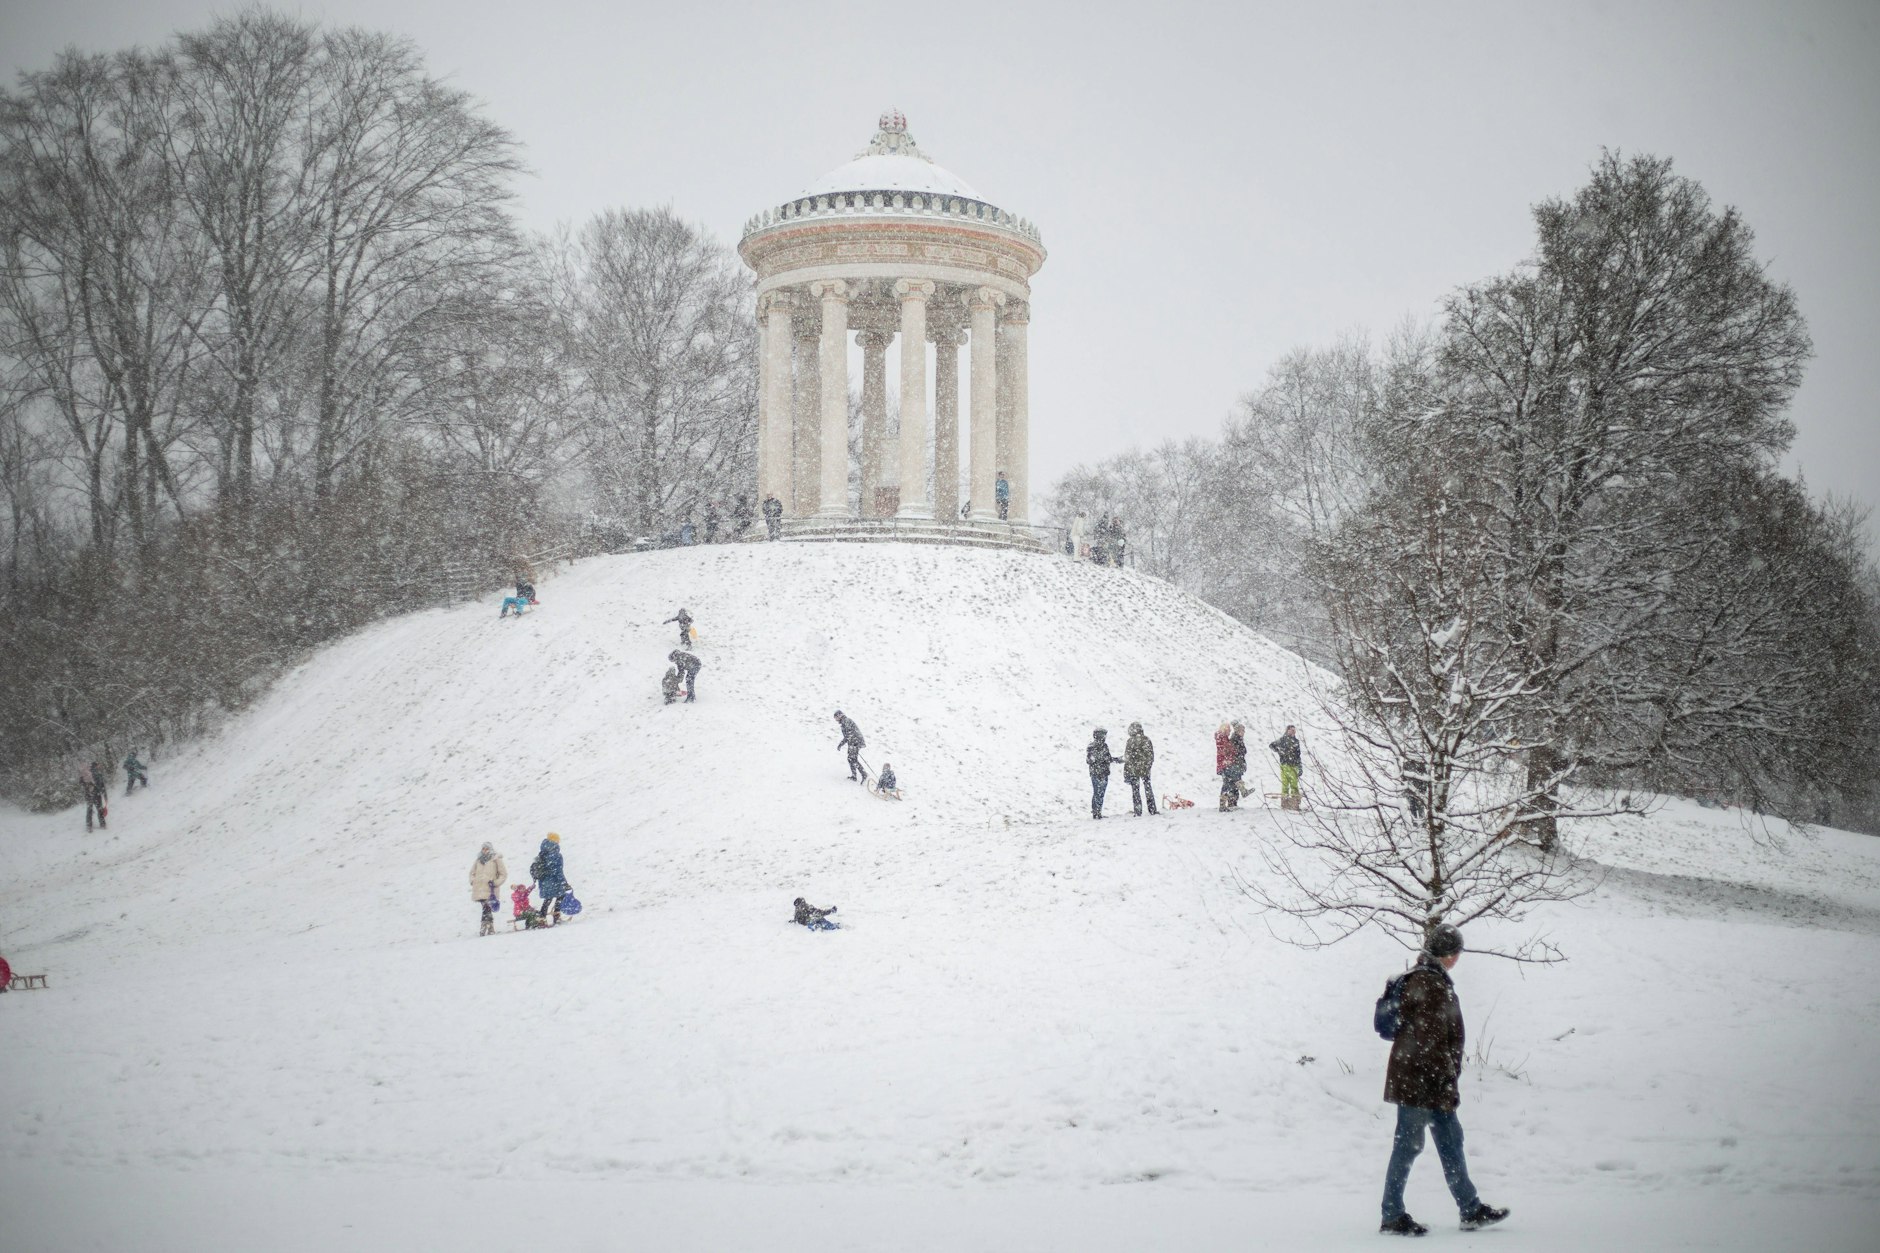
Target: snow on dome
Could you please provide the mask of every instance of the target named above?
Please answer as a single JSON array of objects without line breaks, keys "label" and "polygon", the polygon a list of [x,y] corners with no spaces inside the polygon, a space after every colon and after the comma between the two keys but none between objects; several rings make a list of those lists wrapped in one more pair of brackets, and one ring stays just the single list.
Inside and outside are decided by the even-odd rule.
[{"label": "snow on dome", "polygon": [[971,186],[923,153],[907,129],[906,117],[899,111],[890,109],[880,116],[876,137],[862,153],[805,188],[802,196],[811,197],[857,191],[901,191],[954,196],[975,200],[983,199]]}]

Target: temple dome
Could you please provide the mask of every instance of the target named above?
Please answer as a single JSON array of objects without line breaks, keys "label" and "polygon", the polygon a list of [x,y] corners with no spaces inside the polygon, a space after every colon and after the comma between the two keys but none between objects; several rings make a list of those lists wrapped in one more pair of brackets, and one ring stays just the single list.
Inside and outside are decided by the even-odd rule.
[{"label": "temple dome", "polygon": [[862,191],[900,191],[960,197],[976,201],[982,199],[974,188],[923,153],[906,129],[905,117],[895,110],[881,116],[878,132],[867,149],[806,187],[801,195],[811,197]]}]

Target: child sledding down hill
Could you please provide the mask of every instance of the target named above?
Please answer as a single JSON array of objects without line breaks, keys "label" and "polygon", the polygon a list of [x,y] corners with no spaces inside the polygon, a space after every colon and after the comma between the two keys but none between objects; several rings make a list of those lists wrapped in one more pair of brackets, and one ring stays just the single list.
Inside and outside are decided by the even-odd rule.
[{"label": "child sledding down hill", "polygon": [[838,924],[829,920],[828,915],[838,911],[836,907],[821,909],[807,904],[804,898],[799,897],[794,900],[794,923],[803,926],[812,931],[822,931],[840,929]]}]

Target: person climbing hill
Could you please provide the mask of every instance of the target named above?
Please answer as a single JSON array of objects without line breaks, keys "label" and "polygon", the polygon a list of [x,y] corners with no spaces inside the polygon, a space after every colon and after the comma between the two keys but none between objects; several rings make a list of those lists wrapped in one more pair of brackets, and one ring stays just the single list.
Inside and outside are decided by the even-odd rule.
[{"label": "person climbing hill", "polygon": [[684,677],[686,690],[685,703],[695,702],[696,692],[696,678],[702,666],[701,660],[696,655],[681,649],[669,653],[668,658],[678,669]]},{"label": "person climbing hill", "polygon": [[694,642],[691,629],[693,618],[686,609],[682,607],[675,616],[664,621],[662,625],[675,623],[679,624],[679,642],[682,647],[688,647]]},{"label": "person climbing hill", "polygon": [[481,906],[480,937],[494,934],[494,918],[499,906],[498,890],[508,876],[503,857],[493,849],[492,843],[484,842],[470,870],[471,899]]},{"label": "person climbing hill", "polygon": [[1103,806],[1112,765],[1121,763],[1123,759],[1114,756],[1107,741],[1107,732],[1103,727],[1094,728],[1092,740],[1085,751],[1092,786],[1091,815],[1093,819],[1101,819]]},{"label": "person climbing hill", "polygon": [[145,764],[139,759],[137,749],[133,748],[124,760],[123,767],[127,776],[127,787],[125,793],[126,797],[140,785],[147,789],[149,785]]},{"label": "person climbing hill", "polygon": [[551,926],[560,921],[560,899],[570,889],[565,875],[559,834],[551,833],[544,838],[537,856],[531,864],[530,873],[542,902],[540,911],[546,924]]},{"label": "person climbing hill", "polygon": [[836,746],[840,749],[846,747],[851,781],[866,784],[866,772],[859,762],[859,752],[865,745],[865,741],[856,723],[840,710],[836,710],[834,716],[842,731],[842,737]]}]

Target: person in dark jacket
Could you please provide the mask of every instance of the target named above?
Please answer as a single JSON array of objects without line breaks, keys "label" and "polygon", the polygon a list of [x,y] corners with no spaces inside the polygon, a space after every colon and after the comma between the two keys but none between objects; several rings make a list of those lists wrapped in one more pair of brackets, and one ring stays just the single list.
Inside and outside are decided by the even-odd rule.
[{"label": "person in dark jacket", "polygon": [[765,497],[761,504],[761,510],[765,523],[769,540],[774,541],[780,538],[783,508],[780,499],[773,494]]},{"label": "person in dark jacket", "polygon": [[1011,494],[1011,487],[1004,471],[999,470],[995,484],[995,500],[998,519],[1003,520],[1008,520]]},{"label": "person in dark jacket", "polygon": [[1277,754],[1280,768],[1281,784],[1281,803],[1283,808],[1298,810],[1300,803],[1301,746],[1296,734],[1296,728],[1289,723],[1281,737],[1270,743],[1269,748]]},{"label": "person in dark jacket", "polygon": [[706,544],[714,544],[718,542],[718,533],[721,527],[721,511],[718,501],[714,499],[707,503],[705,514]]},{"label": "person in dark jacket", "polygon": [[1114,534],[1111,519],[1107,516],[1100,516],[1095,527],[1095,540],[1092,546],[1092,558],[1096,564],[1105,565],[1110,564],[1110,552]]},{"label": "person in dark jacket", "polygon": [[682,648],[691,645],[691,626],[693,619],[687,610],[682,607],[675,616],[664,621],[661,625],[676,623],[680,626],[679,641]]},{"label": "person in dark jacket", "polygon": [[732,513],[734,539],[742,539],[751,527],[754,517],[748,495],[740,494],[735,497]]},{"label": "person in dark jacket", "polygon": [[676,701],[682,686],[681,673],[677,665],[673,665],[668,668],[663,677],[661,687],[664,703],[668,705]]},{"label": "person in dark jacket", "polygon": [[551,832],[544,839],[536,857],[530,865],[530,875],[536,882],[537,891],[542,902],[541,913],[543,925],[553,925],[560,920],[560,897],[570,889],[565,875],[559,835]]},{"label": "person in dark jacket", "polygon": [[697,675],[702,666],[701,660],[695,655],[682,649],[669,653],[668,658],[680,671],[684,677],[686,688],[686,703],[694,703],[696,692],[695,688]]},{"label": "person in dark jacket", "polygon": [[91,832],[95,815],[97,829],[107,829],[106,822],[108,811],[106,795],[108,780],[100,764],[94,760],[80,770],[79,779],[86,807],[86,830]]},{"label": "person in dark jacket", "polygon": [[1092,741],[1087,748],[1086,757],[1091,780],[1092,792],[1091,806],[1093,819],[1100,819],[1112,765],[1123,761],[1113,755],[1107,741],[1106,728],[1094,728]]},{"label": "person in dark jacket", "polygon": [[822,909],[809,905],[802,896],[794,899],[794,924],[803,926],[812,931],[840,929],[838,924],[829,920],[827,916],[837,911],[837,907]]},{"label": "person in dark jacket", "polygon": [[1223,811],[1236,810],[1243,791],[1243,781],[1247,766],[1247,753],[1244,736],[1244,725],[1237,721],[1231,724],[1227,747],[1226,766],[1221,770],[1222,784],[1219,807]]},{"label": "person in dark jacket", "polygon": [[1468,1175],[1463,1146],[1463,1132],[1456,1114],[1460,1099],[1458,1082],[1464,1056],[1464,1026],[1459,1001],[1449,974],[1464,948],[1460,930],[1442,923],[1431,930],[1422,953],[1403,983],[1399,1026],[1387,1068],[1384,1099],[1398,1106],[1396,1130],[1384,1188],[1381,1233],[1422,1236],[1427,1230],[1406,1212],[1402,1195],[1414,1160],[1422,1150],[1426,1129],[1433,1133],[1447,1184],[1459,1208],[1463,1229],[1472,1230],[1501,1221],[1510,1212],[1483,1203]]},{"label": "person in dark jacket", "polygon": [[866,783],[866,772],[859,762],[859,752],[866,744],[856,723],[838,709],[834,716],[842,732],[842,736],[837,745],[839,749],[846,748],[851,780],[860,783]]},{"label": "person in dark jacket", "polygon": [[149,785],[145,764],[139,759],[137,748],[133,748],[124,760],[123,767],[127,776],[126,796],[130,795],[139,784],[147,789]]},{"label": "person in dark jacket", "polygon": [[884,762],[877,778],[876,790],[899,798],[898,781],[890,763]]},{"label": "person in dark jacket", "polygon": [[1153,742],[1145,735],[1140,722],[1132,722],[1129,728],[1123,761],[1125,778],[1131,790],[1133,812],[1135,816],[1142,816],[1144,796],[1146,792],[1148,812],[1152,817],[1158,814],[1151,778],[1154,756]]}]

